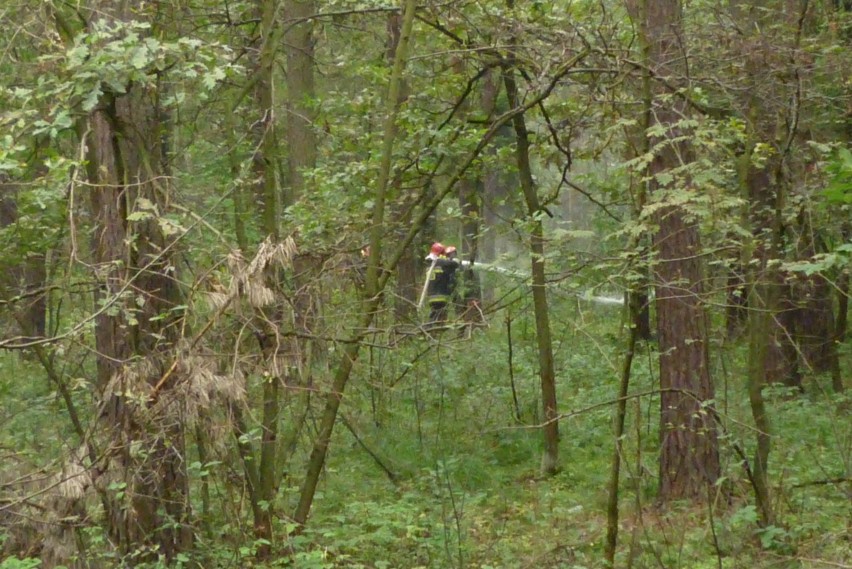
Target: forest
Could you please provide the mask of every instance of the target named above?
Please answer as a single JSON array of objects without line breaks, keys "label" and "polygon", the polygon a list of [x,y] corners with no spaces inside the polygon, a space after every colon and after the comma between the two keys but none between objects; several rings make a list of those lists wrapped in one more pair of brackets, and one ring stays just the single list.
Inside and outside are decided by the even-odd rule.
[{"label": "forest", "polygon": [[409,569],[852,569],[852,342],[848,324],[852,251],[852,1],[842,0],[1,0],[0,5],[0,474],[0,569],[192,568]]}]

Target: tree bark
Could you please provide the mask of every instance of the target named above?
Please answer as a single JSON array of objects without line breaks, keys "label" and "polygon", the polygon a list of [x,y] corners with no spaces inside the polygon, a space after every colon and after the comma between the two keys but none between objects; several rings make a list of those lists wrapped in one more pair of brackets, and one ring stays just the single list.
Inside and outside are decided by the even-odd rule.
[{"label": "tree bark", "polygon": [[[826,276],[820,273],[802,276],[793,285],[797,305],[794,314],[796,339],[804,366],[815,372],[831,372],[833,377],[840,377],[840,369],[836,338],[836,328],[832,293],[833,287]],[[812,225],[809,212],[803,207],[798,218],[799,236],[798,259],[811,260],[819,253],[824,252],[824,248],[819,246],[820,242],[819,230]]]},{"label": "tree bark", "polygon": [[[462,259],[475,262],[478,253],[481,213],[481,199],[482,187],[477,178],[471,177],[461,180],[458,186],[458,201],[461,214],[460,232],[461,236],[459,251]],[[456,316],[466,322],[478,322],[482,320],[482,313],[479,307],[481,300],[481,288],[478,274],[473,270],[469,268],[459,270],[460,275],[454,293],[456,305]],[[470,112],[470,103],[466,100],[458,109],[457,113],[459,120],[466,121]],[[463,59],[457,58],[454,63],[454,71],[460,76],[464,76],[465,64]]]},{"label": "tree bark", "polygon": [[[25,330],[21,330],[23,342],[45,337],[47,318],[47,295],[45,291],[47,272],[44,246],[33,247],[29,244],[21,243],[14,251],[7,251],[14,260],[10,265],[3,266],[0,276],[0,284],[4,289],[3,299],[12,303],[13,320],[23,319],[27,324]],[[18,219],[17,197],[18,185],[0,173],[0,229],[6,228],[16,223]],[[37,179],[45,174],[40,155],[42,143],[36,140],[30,162],[33,165],[27,175],[28,179]],[[14,296],[18,300],[11,301]]]},{"label": "tree bark", "polygon": [[[276,113],[274,72],[281,33],[278,23],[279,0],[258,0],[257,8],[261,16],[259,41],[261,46],[257,71],[258,76],[255,95],[261,117],[258,146],[260,153],[255,162],[263,197],[261,213],[264,233],[277,242],[280,238],[279,218],[281,202],[283,198],[280,177],[280,148],[278,140],[278,118]],[[257,469],[257,486],[252,505],[255,537],[262,541],[257,549],[257,558],[263,560],[271,554],[273,538],[272,528],[274,512],[273,503],[279,481],[278,458],[277,452],[280,415],[280,385],[283,379],[276,373],[270,372],[264,379],[262,391],[263,395],[259,465]],[[260,340],[261,352],[270,369],[278,369],[274,362],[279,356],[279,338],[278,331],[282,317],[282,309],[275,304],[270,314],[262,314],[256,320],[261,331]]]},{"label": "tree bark", "polygon": [[[398,265],[397,269],[394,304],[394,315],[397,322],[410,322],[416,320],[420,277],[422,273],[422,254],[423,248],[413,247],[405,252]],[[407,224],[410,220],[410,213],[407,218],[403,217],[406,211],[410,212],[412,203],[412,196],[406,195],[401,195],[402,178],[397,175],[391,182],[391,193],[399,197],[392,206],[397,212],[395,217],[399,217],[399,221],[392,230],[400,237],[405,233]],[[402,33],[403,17],[402,13],[396,12],[388,15],[387,22],[387,37],[386,60],[392,65],[398,48]],[[408,88],[404,77],[400,84],[397,104],[403,104],[408,97]]]},{"label": "tree bark", "polygon": [[408,54],[408,47],[412,31],[416,8],[416,0],[405,0],[400,39],[396,50],[386,103],[381,160],[376,189],[374,193],[373,222],[367,268],[365,288],[362,299],[362,307],[358,329],[353,340],[346,345],[337,368],[320,422],[319,431],[309,459],[307,470],[300,492],[300,498],[293,517],[298,524],[304,525],[310,512],[321,472],[324,464],[343,394],[354,364],[359,355],[360,347],[359,343],[372,323],[381,300],[381,292],[386,280],[380,275],[385,216],[384,210],[390,181],[392,158],[395,138],[399,96]]},{"label": "tree bark", "polygon": [[[543,228],[541,218],[544,212],[539,201],[532,174],[529,156],[529,138],[523,113],[519,113],[512,119],[516,138],[515,154],[524,198],[527,207],[528,221],[531,225],[530,236],[531,284],[535,317],[540,379],[544,420],[543,432],[544,438],[544,450],[541,463],[541,472],[549,476],[558,472],[559,444],[559,430],[554,361],[553,356],[546,283]],[[506,65],[503,70],[504,85],[510,107],[515,108],[519,102],[518,91],[513,69],[510,65]]]},{"label": "tree bark", "polygon": [[[499,224],[499,219],[496,213],[498,206],[500,190],[500,175],[494,159],[496,152],[496,145],[492,144],[487,150],[488,160],[484,160],[481,168],[480,177],[481,217],[482,221],[480,229],[484,231],[477,244],[480,259],[489,262],[497,262],[497,228]],[[483,76],[483,87],[480,102],[480,108],[484,116],[490,119],[495,113],[500,86],[500,82],[495,78],[496,74],[495,70],[491,69]],[[481,297],[484,302],[492,302],[494,288],[492,279],[485,277],[481,283]]]},{"label": "tree bark", "polygon": [[[607,493],[607,529],[605,541],[605,560],[609,567],[615,567],[615,555],[617,548],[617,544],[619,525],[619,484],[627,401],[632,367],[637,341],[640,337],[641,330],[634,325],[629,327],[626,351],[624,357],[614,420],[614,439],[615,443],[611,462]],[[639,307],[628,304],[629,319],[635,322],[636,318],[635,312]]]},{"label": "tree bark", "polygon": [[[659,205],[653,219],[658,227],[652,243],[656,254],[655,277],[657,327],[660,355],[661,418],[660,499],[665,502],[681,499],[704,500],[708,494],[707,489],[721,475],[712,401],[714,393],[709,371],[709,352],[706,317],[703,305],[703,273],[698,225],[680,205]],[[680,179],[676,169],[692,161],[691,150],[678,123],[685,112],[684,105],[675,99],[666,100],[667,87],[655,84],[651,126],[665,134],[651,138],[650,148],[660,145],[649,167],[651,201],[666,203],[669,193],[690,191],[690,179]],[[638,14],[643,42],[647,44],[648,61],[656,77],[664,78],[669,85],[682,84],[685,66],[679,46],[682,12],[679,0],[647,0]]]},{"label": "tree bark", "polygon": [[[156,182],[161,161],[160,112],[149,96],[130,85],[124,94],[106,93],[88,119],[87,137],[88,155],[87,171],[91,216],[94,226],[91,247],[96,279],[100,282],[95,307],[104,306],[95,317],[95,337],[98,384],[102,391],[113,381],[123,382],[110,390],[115,394],[105,404],[104,418],[118,453],[117,465],[125,471],[131,507],[127,510],[116,505],[111,513],[111,534],[125,554],[148,544],[169,560],[190,544],[192,535],[188,530],[188,482],[185,471],[183,426],[178,420],[152,434],[139,422],[123,394],[139,387],[122,383],[130,380],[156,382],[162,370],[156,365],[153,372],[135,374],[133,359],[144,358],[157,364],[161,354],[172,348],[178,336],[177,324],[181,316],[173,309],[181,302],[171,244],[154,218],[130,221],[127,215],[145,203],[155,204],[160,215],[167,211],[168,187]],[[141,457],[131,454],[131,445],[139,440],[149,452]]]}]

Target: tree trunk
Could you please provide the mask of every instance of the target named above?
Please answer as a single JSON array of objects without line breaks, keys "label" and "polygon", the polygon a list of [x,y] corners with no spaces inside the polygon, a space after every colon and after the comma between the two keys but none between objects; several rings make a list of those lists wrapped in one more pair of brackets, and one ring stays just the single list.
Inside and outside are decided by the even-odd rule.
[{"label": "tree trunk", "polygon": [[[541,469],[544,474],[551,475],[558,471],[559,431],[556,386],[546,283],[543,229],[541,218],[543,211],[540,204],[534,183],[529,158],[529,138],[523,113],[518,113],[512,118],[516,139],[515,152],[522,189],[531,226],[530,237],[530,251],[532,287],[539,361],[539,369],[544,417],[544,450],[541,463]],[[504,85],[510,107],[515,108],[520,104],[513,68],[506,64],[503,70]]]},{"label": "tree trunk", "polygon": [[[411,322],[416,319],[417,313],[418,296],[420,289],[419,280],[422,273],[422,248],[413,247],[405,252],[398,265],[397,269],[394,304],[394,315],[397,322]],[[397,203],[391,205],[397,211],[394,217],[398,218],[398,223],[394,225],[393,231],[401,238],[407,230],[407,225],[410,221],[410,212],[407,218],[403,218],[405,212],[410,210],[412,200],[410,196],[401,194],[402,179],[397,175],[391,182],[391,194],[398,196]],[[387,22],[387,38],[386,59],[391,65],[394,61],[401,37],[403,21],[403,13],[396,12],[388,15]],[[408,97],[408,88],[404,77],[400,84],[397,104],[402,104]]]},{"label": "tree trunk", "polygon": [[[258,78],[255,88],[255,97],[261,117],[259,135],[259,156],[255,156],[255,169],[259,176],[259,184],[262,188],[263,204],[261,210],[264,233],[277,242],[280,238],[279,219],[281,202],[283,198],[280,181],[280,147],[278,141],[278,122],[275,99],[275,65],[281,33],[277,25],[279,5],[278,0],[258,0],[257,9],[261,15],[259,40],[261,45],[256,73]],[[261,541],[257,551],[257,557],[262,560],[269,558],[273,539],[272,526],[274,513],[273,502],[277,490],[279,477],[277,448],[280,416],[280,385],[283,379],[276,373],[269,373],[263,384],[263,398],[261,422],[260,460],[257,469],[257,483],[252,505],[255,537]],[[256,320],[261,333],[259,337],[263,358],[271,369],[276,369],[275,361],[279,356],[280,338],[278,334],[282,319],[282,310],[276,304],[268,314],[263,310]]]},{"label": "tree trunk", "polygon": [[[480,228],[481,211],[481,185],[477,179],[470,177],[459,182],[458,189],[458,201],[461,214],[460,232],[461,238],[459,250],[461,259],[475,262],[477,257]],[[478,274],[472,269],[461,269],[454,293],[457,317],[466,322],[478,322],[482,320],[482,313],[479,308],[481,301],[481,288]],[[470,110],[470,103],[466,100],[459,108],[457,114],[459,120],[467,121]],[[465,66],[463,59],[457,58],[454,63],[454,71],[460,76],[464,76]]]},{"label": "tree trunk", "polygon": [[393,70],[391,74],[386,104],[381,161],[374,198],[370,252],[368,258],[365,287],[362,298],[362,307],[357,330],[354,334],[353,341],[346,344],[339,362],[320,422],[319,429],[309,460],[307,470],[300,492],[300,498],[293,517],[297,523],[304,525],[310,512],[321,472],[324,465],[342,397],[353,367],[359,355],[360,343],[373,321],[380,302],[387,274],[380,273],[381,265],[385,215],[384,209],[390,182],[392,159],[395,138],[399,96],[408,54],[408,47],[412,31],[416,8],[416,0],[405,0],[399,43],[395,51]]},{"label": "tree trunk", "polygon": [[287,64],[287,143],[289,174],[289,190],[284,200],[284,205],[291,205],[301,198],[306,190],[305,171],[315,167],[317,156],[317,138],[314,124],[316,97],[314,77],[314,24],[311,18],[316,13],[315,0],[285,0],[285,26],[284,41]]},{"label": "tree trunk", "polygon": [[[818,273],[811,275],[801,276],[793,285],[797,307],[794,312],[796,338],[804,365],[815,372],[830,372],[837,377],[840,373],[836,339],[836,327],[832,294],[833,286],[823,274]],[[819,247],[820,239],[818,229],[814,227],[810,220],[810,212],[803,207],[798,219],[799,231],[798,259],[811,260],[819,253],[824,252],[824,247]]]},{"label": "tree trunk", "polygon": [[[499,172],[494,159],[496,152],[496,144],[491,144],[486,152],[490,159],[483,161],[481,173],[480,192],[482,211],[482,222],[480,230],[484,230],[482,237],[477,240],[479,258],[487,262],[497,262],[497,249],[496,245],[499,220],[496,210],[498,206],[500,190]],[[489,120],[493,115],[496,108],[498,95],[500,90],[500,83],[495,78],[495,70],[489,70],[483,78],[483,89],[480,101],[480,108],[484,116]],[[493,298],[494,286],[491,278],[485,277],[482,284],[481,297],[484,302],[491,302]]]},{"label": "tree trunk", "polygon": [[[10,303],[14,316],[13,320],[26,322],[26,330],[21,329],[22,342],[43,338],[46,333],[47,309],[47,294],[44,289],[46,285],[47,273],[45,262],[45,251],[41,248],[17,247],[12,251],[6,251],[14,260],[8,265],[0,267],[0,286],[3,290],[2,299]],[[18,220],[17,200],[16,196],[18,189],[17,184],[5,180],[4,176],[0,175],[0,230],[13,225]],[[37,147],[32,158],[32,164],[36,165],[40,163]],[[44,168],[36,166],[32,178],[40,177]]]},{"label": "tree trunk", "polygon": [[[191,534],[188,530],[188,483],[185,471],[183,424],[174,420],[152,432],[131,409],[135,406],[122,395],[138,389],[132,381],[158,382],[163,369],[161,355],[172,348],[177,338],[180,315],[174,308],[181,302],[172,250],[147,204],[155,204],[159,216],[167,211],[169,188],[157,182],[162,150],[159,120],[161,113],[149,95],[130,86],[125,94],[106,93],[88,119],[87,163],[91,216],[95,228],[91,246],[96,279],[100,282],[95,306],[110,305],[114,308],[99,311],[94,321],[98,383],[102,391],[110,384],[112,396],[105,404],[105,417],[114,448],[118,448],[117,464],[124,472],[131,508],[115,507],[111,514],[111,532],[123,553],[131,553],[148,544],[169,560],[190,544]],[[151,215],[132,222],[127,217],[134,209]],[[132,444],[141,444],[149,452],[142,456],[131,453]],[[155,364],[149,371],[132,360],[142,357]]]},{"label": "tree trunk", "polygon": [[[315,168],[317,159],[317,137],[314,123],[316,112],[314,70],[314,23],[312,18],[316,12],[315,0],[287,0],[285,25],[288,31],[284,35],[287,64],[287,95],[288,191],[283,203],[290,205],[302,199],[310,199],[306,182],[305,172]],[[320,262],[318,257],[310,252],[310,244],[305,244],[303,251],[294,258],[294,311],[296,331],[304,337],[299,340],[293,340],[293,353],[297,354],[298,361],[293,362],[292,376],[300,376],[300,387],[308,387],[311,374],[309,367],[325,368],[327,350],[324,342],[306,339],[313,334],[321,310],[319,294],[314,284],[320,273]]]},{"label": "tree trunk", "polygon": [[[713,485],[720,475],[719,455],[712,403],[714,392],[710,377],[706,316],[702,304],[703,276],[698,226],[681,206],[660,206],[653,217],[658,227],[652,242],[656,255],[655,276],[657,330],[660,353],[661,417],[660,498],[663,502],[681,499],[706,500],[708,486]],[[651,137],[650,148],[660,146],[649,167],[651,201],[666,203],[669,193],[690,191],[690,180],[679,178],[675,171],[692,160],[690,148],[678,123],[686,108],[676,99],[666,100],[667,88],[657,84],[653,90],[655,96],[651,111],[652,125],[665,134],[661,138]],[[647,47],[648,61],[656,77],[665,78],[669,85],[677,85],[683,82],[684,55],[679,48],[682,12],[679,0],[648,0],[641,15],[641,34]]]},{"label": "tree trunk", "polygon": [[[631,326],[628,331],[627,346],[623,361],[614,421],[614,447],[611,462],[607,493],[607,531],[605,541],[605,559],[609,567],[615,567],[615,555],[617,548],[617,544],[619,525],[619,487],[623,445],[623,440],[626,415],[627,398],[633,361],[637,342],[640,338],[640,329],[636,326]],[[629,317],[632,321],[636,322],[636,315],[634,311],[639,308],[635,305],[628,305]]]},{"label": "tree trunk", "polygon": [[328,450],[341,399],[360,351],[360,344],[370,332],[370,328],[391,275],[407,249],[423,230],[434,211],[470,170],[496,135],[509,121],[545,100],[568,71],[589,54],[587,49],[562,64],[554,73],[550,82],[533,94],[520,106],[511,109],[493,121],[464,160],[453,169],[434,193],[426,188],[422,197],[424,205],[417,211],[404,238],[396,243],[385,263],[380,263],[385,238],[384,233],[385,211],[395,139],[397,108],[393,103],[397,98],[407,52],[407,47],[417,6],[415,0],[405,0],[403,15],[403,25],[399,48],[396,55],[387,98],[381,160],[375,189],[370,248],[360,310],[350,336],[343,344],[338,365],[322,416],[294,517],[295,522],[304,524],[308,517]]},{"label": "tree trunk", "polygon": [[660,354],[661,422],[660,497],[663,501],[706,498],[708,486],[712,486],[720,475],[720,467],[713,406],[714,391],[710,378],[706,320],[701,301],[703,276],[698,255],[700,249],[697,228],[684,220],[684,213],[675,208],[667,208],[657,217],[660,228],[654,239],[658,258],[656,293],[657,325]]},{"label": "tree trunk", "polygon": [[[481,194],[482,186],[475,180],[468,180],[459,185],[459,204],[462,215],[461,231],[462,235],[461,244],[461,258],[473,262],[477,260],[481,218]],[[458,303],[457,314],[466,322],[481,322],[483,314],[480,309],[481,301],[481,287],[478,273],[471,268],[462,272],[457,291],[457,299]]]}]

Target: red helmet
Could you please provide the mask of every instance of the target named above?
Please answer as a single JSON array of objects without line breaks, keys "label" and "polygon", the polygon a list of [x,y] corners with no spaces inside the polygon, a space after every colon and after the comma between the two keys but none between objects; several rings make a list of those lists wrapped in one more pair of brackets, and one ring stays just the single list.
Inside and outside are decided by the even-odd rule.
[{"label": "red helmet", "polygon": [[431,246],[430,253],[431,253],[435,255],[442,255],[445,251],[445,249],[444,245],[439,242],[434,242]]}]

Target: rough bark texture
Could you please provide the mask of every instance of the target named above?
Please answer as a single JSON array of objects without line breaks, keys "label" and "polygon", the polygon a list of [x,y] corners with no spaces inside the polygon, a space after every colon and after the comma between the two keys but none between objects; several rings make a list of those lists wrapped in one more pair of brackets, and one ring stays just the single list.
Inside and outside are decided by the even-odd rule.
[{"label": "rough bark texture", "polygon": [[[719,453],[712,406],[704,407],[715,396],[709,370],[706,315],[702,305],[703,277],[698,226],[680,206],[663,206],[656,211],[655,218],[658,228],[653,240],[656,262],[653,278],[656,292],[657,331],[660,351],[661,416],[660,497],[662,501],[706,498],[708,485],[714,484],[720,474]],[[662,127],[665,137],[650,140],[652,148],[661,143],[649,168],[651,201],[665,202],[668,192],[688,190],[689,181],[673,174],[676,169],[691,161],[691,151],[687,143],[675,140],[682,135],[677,123],[684,110],[678,100],[660,98],[667,90],[656,84],[651,125]],[[679,0],[648,0],[641,18],[650,63],[656,75],[675,85],[682,82],[684,63],[678,40],[681,30],[682,11]],[[674,175],[674,185],[661,183],[659,174]]]},{"label": "rough bark texture", "polygon": [[661,419],[660,498],[665,501],[685,498],[700,499],[706,497],[707,486],[716,482],[720,472],[718,447],[712,406],[705,408],[703,403],[713,399],[714,392],[709,373],[706,317],[701,302],[703,276],[698,253],[700,249],[697,228],[684,220],[682,212],[668,207],[658,218],[660,229],[654,239],[658,257],[656,280],[657,329],[660,351]]},{"label": "rough bark texture", "polygon": [[[118,476],[126,485],[126,503],[112,502],[109,514],[111,537],[124,555],[148,549],[141,558],[154,558],[159,554],[170,560],[190,543],[191,535],[188,525],[188,485],[185,471],[183,426],[177,416],[156,424],[147,423],[131,409],[136,406],[124,394],[144,391],[142,383],[156,384],[164,372],[162,354],[173,347],[180,315],[174,309],[180,302],[171,242],[162,231],[157,216],[167,212],[169,187],[159,178],[161,166],[165,163],[160,110],[155,95],[129,84],[124,93],[105,93],[81,130],[86,133],[89,206],[93,228],[91,246],[93,276],[99,283],[95,298],[95,345],[99,389],[108,391],[101,412],[112,448],[116,450],[108,477]],[[94,9],[90,17],[125,19],[127,5],[119,3]],[[132,222],[127,216],[134,211],[145,212],[144,218]],[[144,454],[130,451],[134,445],[145,450]]]},{"label": "rough bark texture", "polygon": [[[174,308],[179,302],[179,293],[167,241],[155,219],[128,222],[127,215],[145,199],[150,203],[164,205],[164,189],[153,182],[156,175],[152,169],[161,162],[150,159],[159,152],[155,112],[144,96],[132,90],[120,97],[104,95],[101,106],[90,115],[89,163],[90,207],[95,228],[91,245],[96,277],[100,280],[95,307],[112,307],[101,311],[95,319],[98,383],[102,390],[118,376],[122,385],[112,387],[113,396],[105,404],[105,418],[118,452],[115,466],[124,471],[131,508],[113,508],[111,523],[112,534],[123,552],[128,553],[149,544],[169,559],[189,544],[191,536],[185,523],[187,515],[187,483],[182,456],[184,444],[183,429],[178,420],[157,433],[145,432],[145,426],[139,424],[120,394],[139,389],[132,381],[157,382],[162,371],[154,355],[171,347],[177,335]],[[154,364],[153,371],[145,374],[119,373],[132,368],[136,359],[148,357]],[[135,442],[141,443],[149,454],[143,457],[131,454],[130,447]],[[167,519],[177,523],[164,528]]]}]

